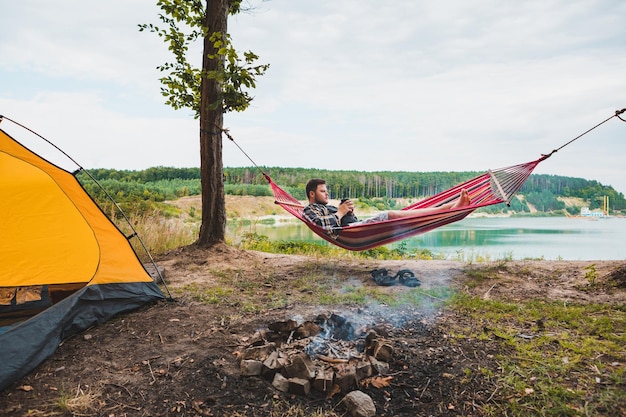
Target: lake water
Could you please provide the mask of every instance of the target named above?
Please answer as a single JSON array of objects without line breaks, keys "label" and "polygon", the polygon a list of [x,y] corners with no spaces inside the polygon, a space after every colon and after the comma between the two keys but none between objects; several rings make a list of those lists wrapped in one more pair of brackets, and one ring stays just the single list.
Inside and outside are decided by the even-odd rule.
[{"label": "lake water", "polygon": [[[408,249],[427,249],[448,259],[473,260],[484,258],[493,260],[502,259],[590,260],[626,260],[626,218],[604,218],[600,219],[553,217],[522,217],[520,218],[467,218],[461,221],[412,238],[406,239],[404,243]],[[325,244],[326,242],[315,235],[300,221],[280,223],[273,226],[257,224],[240,228],[236,231],[230,228],[230,234],[236,234],[251,231],[274,240],[313,241]]]}]

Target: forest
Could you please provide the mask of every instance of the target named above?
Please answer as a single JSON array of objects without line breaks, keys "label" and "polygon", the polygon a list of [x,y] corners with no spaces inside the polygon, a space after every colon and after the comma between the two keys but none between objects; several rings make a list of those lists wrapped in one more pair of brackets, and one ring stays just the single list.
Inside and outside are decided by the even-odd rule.
[{"label": "forest", "polygon": [[[396,199],[418,200],[438,193],[482,173],[478,172],[422,172],[388,171],[367,172],[357,171],[338,171],[298,168],[268,167],[225,167],[224,172],[225,194],[259,196],[271,196],[271,191],[263,173],[269,174],[272,180],[299,200],[305,200],[304,187],[309,178],[318,177],[326,179],[332,198],[351,198],[381,208],[393,208]],[[91,196],[99,200],[106,196],[105,192],[127,209],[132,205],[132,211],[149,210],[155,203],[201,194],[199,168],[154,167],[142,170],[95,169],[81,172],[76,175]],[[571,214],[578,214],[580,207],[566,207],[561,198],[580,198],[589,209],[601,208],[606,195],[609,199],[609,208],[612,213],[626,211],[626,201],[623,194],[611,187],[594,180],[543,174],[532,174],[510,206],[500,205],[480,209],[489,213],[509,212],[522,213],[529,212],[528,203],[541,212],[551,213],[567,211]],[[102,187],[98,186],[92,179],[96,180]]]}]

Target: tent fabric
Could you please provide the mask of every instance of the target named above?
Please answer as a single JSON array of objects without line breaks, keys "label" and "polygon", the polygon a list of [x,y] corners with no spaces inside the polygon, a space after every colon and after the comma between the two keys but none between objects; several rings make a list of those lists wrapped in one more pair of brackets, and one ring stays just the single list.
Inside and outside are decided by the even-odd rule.
[{"label": "tent fabric", "polygon": [[96,324],[101,323],[119,313],[129,311],[149,302],[165,298],[136,255],[129,241],[111,220],[105,215],[72,174],[38,156],[0,129],[0,327],[0,373],[0,389],[28,373],[52,353],[63,339]]},{"label": "tent fabric", "polygon": [[443,210],[435,213],[422,214],[416,213],[415,217],[407,217],[373,223],[350,225],[338,228],[338,236],[335,240],[321,227],[307,220],[303,214],[304,205],[280,187],[265,173],[265,178],[270,184],[276,203],[280,205],[288,212],[303,222],[315,233],[328,242],[345,249],[355,251],[366,250],[424,233],[447,224],[461,220],[478,208],[503,203],[509,204],[510,200],[519,190],[538,164],[548,157],[544,156],[534,161],[488,171],[442,192],[402,209],[407,210],[440,206],[457,199],[463,189],[467,190],[471,201],[470,205],[463,207]]},{"label": "tent fabric", "polygon": [[95,325],[104,323],[115,315],[133,310],[149,302],[163,298],[161,291],[155,283],[127,283],[92,285],[85,287],[28,320],[11,326],[0,335],[0,391],[26,375],[56,351],[61,342],[69,337]]},{"label": "tent fabric", "polygon": [[[44,275],[46,284],[73,282],[91,283],[124,282],[127,276],[138,276],[144,269],[135,256],[119,256],[124,247],[132,250],[126,238],[99,208],[72,174],[42,159],[0,130],[0,220],[2,239],[0,243],[0,278],[9,277],[13,286],[41,285]],[[151,281],[151,277],[143,273],[143,282]]]}]

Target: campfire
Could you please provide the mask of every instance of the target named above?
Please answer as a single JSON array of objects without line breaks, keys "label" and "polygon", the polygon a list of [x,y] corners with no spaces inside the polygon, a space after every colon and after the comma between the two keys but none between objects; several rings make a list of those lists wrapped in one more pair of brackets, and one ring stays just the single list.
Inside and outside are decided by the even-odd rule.
[{"label": "campfire", "polygon": [[253,336],[244,349],[239,352],[241,376],[259,376],[272,381],[273,386],[280,391],[301,395],[307,395],[313,390],[331,396],[339,392],[350,392],[361,385],[374,384],[383,384],[392,378],[386,376],[393,353],[392,346],[384,340],[388,334],[385,326],[372,324],[356,324],[360,320],[353,320],[345,316],[333,313],[319,315],[312,320],[297,321],[292,319],[284,321],[273,322]]}]

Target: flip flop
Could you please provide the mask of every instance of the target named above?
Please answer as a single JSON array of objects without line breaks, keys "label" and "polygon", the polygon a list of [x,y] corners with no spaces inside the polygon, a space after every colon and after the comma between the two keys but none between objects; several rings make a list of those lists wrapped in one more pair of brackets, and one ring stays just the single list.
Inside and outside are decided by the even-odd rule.
[{"label": "flip flop", "polygon": [[422,285],[419,279],[415,277],[415,274],[411,270],[405,269],[398,272],[394,278],[398,278],[400,283],[408,287],[416,287]]},{"label": "flip flop", "polygon": [[371,271],[372,277],[377,284],[381,286],[391,286],[395,285],[395,277],[391,277],[388,273],[387,269],[383,268],[382,269],[378,269]]}]

